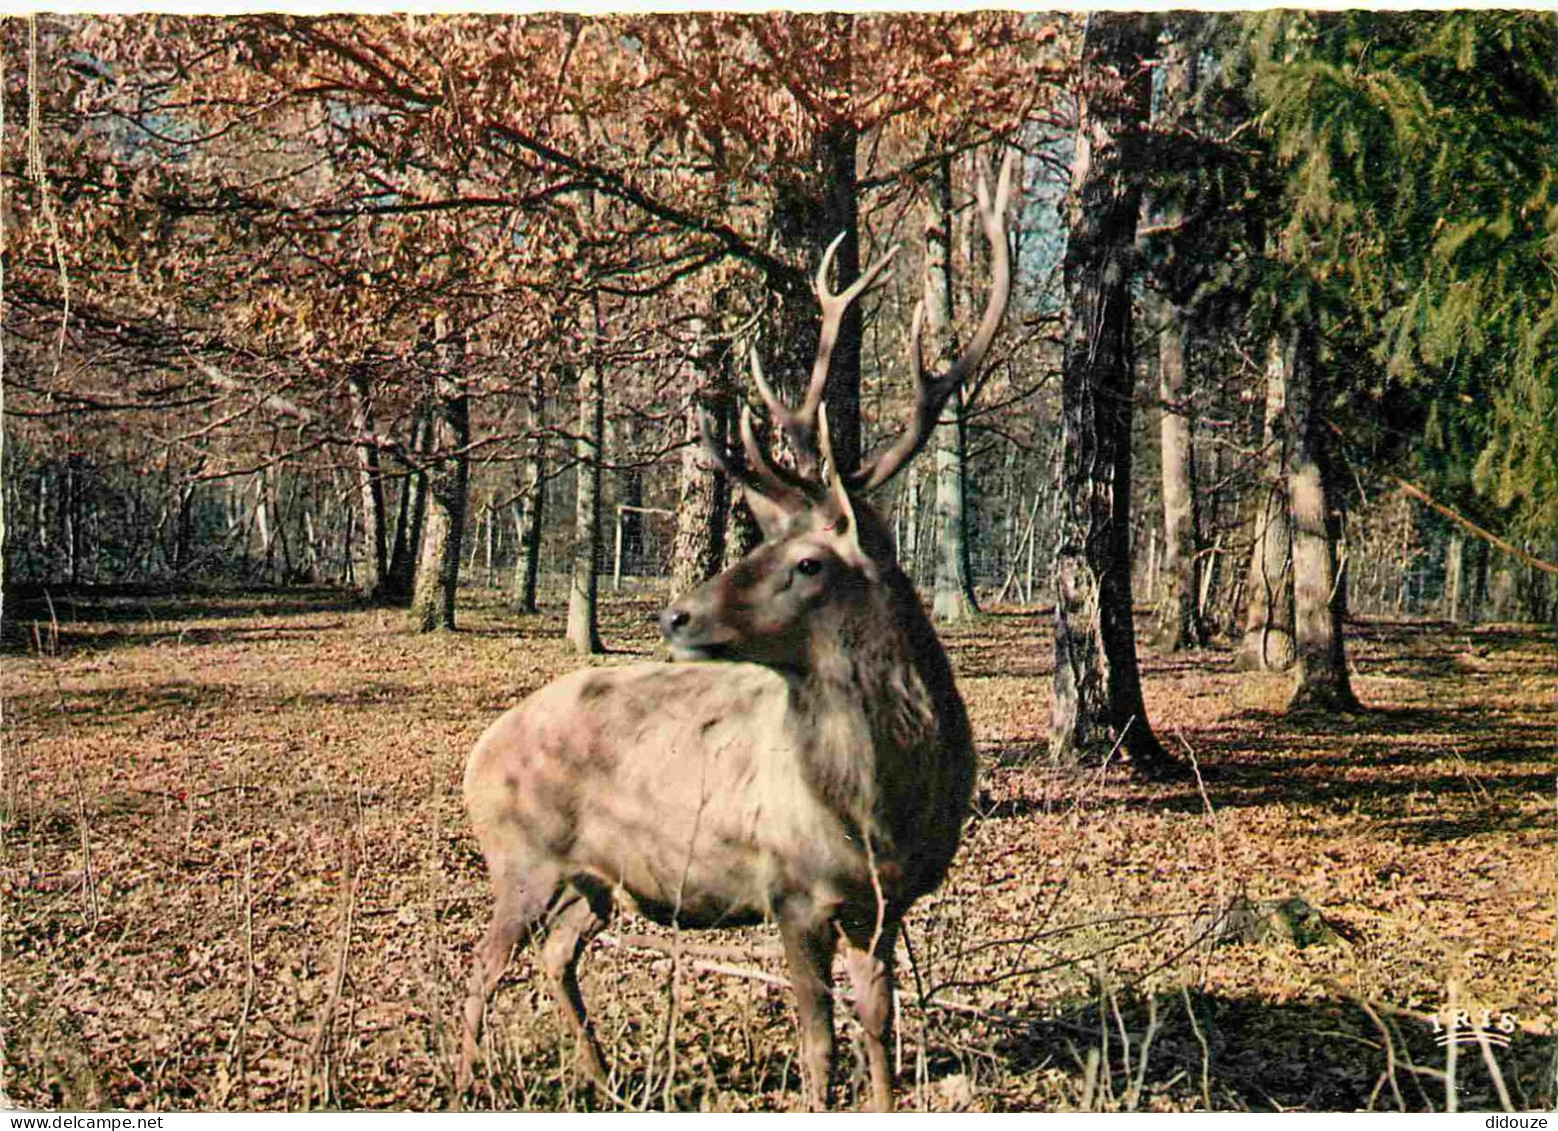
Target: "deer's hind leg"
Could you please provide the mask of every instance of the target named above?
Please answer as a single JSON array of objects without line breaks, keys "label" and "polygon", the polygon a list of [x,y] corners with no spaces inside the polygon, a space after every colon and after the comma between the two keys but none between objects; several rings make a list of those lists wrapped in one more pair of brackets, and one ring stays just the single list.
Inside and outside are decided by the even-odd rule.
[{"label": "deer's hind leg", "polygon": [[456,1079],[456,1092],[463,1094],[471,1083],[472,1067],[477,1055],[487,1001],[508,965],[514,950],[528,940],[554,900],[562,879],[554,868],[519,874],[495,875],[493,879],[496,900],[493,914],[485,935],[476,950],[463,1011],[462,1044]]},{"label": "deer's hind leg", "polygon": [[871,1080],[873,1110],[885,1112],[893,1110],[891,1061],[889,1057],[894,1021],[894,950],[901,923],[897,918],[884,918],[879,925],[846,927],[845,963],[853,993],[853,1004],[863,1032],[863,1042]]},{"label": "deer's hind leg", "polygon": [[541,964],[551,990],[562,1008],[564,1018],[574,1037],[579,1068],[591,1081],[604,1090],[609,1088],[608,1078],[600,1048],[588,1019],[577,976],[577,965],[590,939],[606,924],[611,908],[611,896],[604,888],[583,878],[574,881],[558,905],[541,952]]}]

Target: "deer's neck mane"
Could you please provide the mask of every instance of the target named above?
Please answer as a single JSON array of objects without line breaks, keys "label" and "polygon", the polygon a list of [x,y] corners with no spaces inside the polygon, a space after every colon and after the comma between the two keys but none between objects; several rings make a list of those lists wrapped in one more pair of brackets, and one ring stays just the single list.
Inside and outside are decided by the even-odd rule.
[{"label": "deer's neck mane", "polygon": [[[881,584],[871,588],[871,600],[840,613],[839,621],[816,633],[808,670],[799,678],[796,693],[810,784],[839,815],[863,831],[889,844],[912,830],[891,827],[917,815],[905,812],[902,800],[909,790],[935,788],[935,782],[912,779],[935,758],[941,743],[941,700],[955,696],[947,663],[910,581],[889,561]],[[962,721],[962,705],[959,699],[952,714]]]}]

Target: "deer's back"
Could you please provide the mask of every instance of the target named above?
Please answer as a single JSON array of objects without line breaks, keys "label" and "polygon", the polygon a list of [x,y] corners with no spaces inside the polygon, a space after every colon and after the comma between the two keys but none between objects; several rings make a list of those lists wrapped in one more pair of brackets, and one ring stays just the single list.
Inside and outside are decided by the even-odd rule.
[{"label": "deer's back", "polygon": [[587,873],[627,893],[650,918],[675,918],[683,925],[750,922],[771,915],[780,899],[807,889],[823,899],[852,884],[864,861],[857,840],[809,786],[791,712],[791,688],[786,676],[766,667],[745,663],[651,664],[578,671],[545,687],[497,720],[476,743],[465,776],[466,805],[492,870],[559,867],[566,873]]}]

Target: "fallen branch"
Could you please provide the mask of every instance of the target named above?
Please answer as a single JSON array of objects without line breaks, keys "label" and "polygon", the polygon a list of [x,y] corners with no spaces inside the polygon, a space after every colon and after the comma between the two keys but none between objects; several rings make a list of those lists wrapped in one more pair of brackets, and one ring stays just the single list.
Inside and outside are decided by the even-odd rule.
[{"label": "fallen branch", "polygon": [[1534,556],[1481,527],[1431,496],[1419,486],[1392,475],[1387,477],[1409,495],[1444,517],[1454,522],[1476,536],[1513,557],[1523,564],[1558,577],[1558,566]]}]

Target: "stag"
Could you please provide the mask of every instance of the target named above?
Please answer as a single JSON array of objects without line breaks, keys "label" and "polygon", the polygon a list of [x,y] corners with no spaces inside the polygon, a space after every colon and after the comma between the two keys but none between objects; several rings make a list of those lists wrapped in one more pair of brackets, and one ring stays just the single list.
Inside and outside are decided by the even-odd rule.
[{"label": "stag", "polygon": [[890,533],[862,496],[888,481],[925,445],[949,397],[986,354],[1007,306],[1011,274],[1003,220],[1013,167],[1007,159],[993,201],[983,180],[976,186],[981,221],[991,249],[992,282],[981,322],[965,351],[943,372],[926,374],[921,357],[922,308],[911,323],[910,358],[917,388],[912,421],[899,438],[854,470],[834,462],[822,396],[840,323],[849,304],[879,282],[891,252],[839,295],[827,287],[836,239],[815,276],[824,322],[808,389],[799,409],[784,407],[752,359],[756,387],[795,455],[792,469],[765,453],[746,410],[740,424],[744,461],[703,435],[718,465],[743,487],[765,542],[731,568],[669,605],[659,619],[674,662],[577,671],[548,685],[498,719],[475,744],[464,778],[464,801],[488,866],[497,906],[477,952],[464,1013],[459,1088],[468,1087],[487,999],[517,947],[539,937],[539,965],[571,1031],[582,1072],[605,1089],[608,1075],[585,1011],[575,968],[587,944],[618,902],[661,924],[707,929],[777,921],[797,1006],[806,1103],[827,1106],[833,1047],[832,964],[841,943],[862,1029],[874,1107],[890,1110],[894,943],[910,904],[942,883],[960,838],[976,770],[969,723],[945,653],[894,553]]}]

